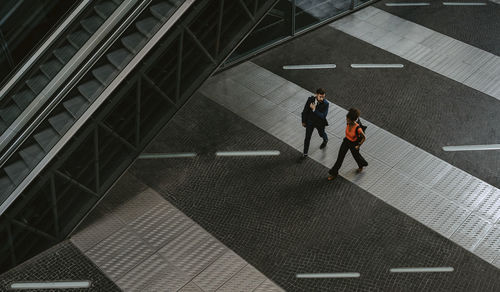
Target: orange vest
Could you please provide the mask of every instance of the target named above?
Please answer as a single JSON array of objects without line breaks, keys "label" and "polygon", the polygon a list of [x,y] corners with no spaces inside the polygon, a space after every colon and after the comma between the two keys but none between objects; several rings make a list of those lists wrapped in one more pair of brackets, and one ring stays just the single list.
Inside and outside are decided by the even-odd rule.
[{"label": "orange vest", "polygon": [[346,126],[345,135],[347,139],[353,142],[356,142],[358,138],[356,133],[355,132],[356,129],[358,129],[358,134],[362,132],[362,130],[357,123],[353,123],[355,124],[349,128],[349,126]]}]

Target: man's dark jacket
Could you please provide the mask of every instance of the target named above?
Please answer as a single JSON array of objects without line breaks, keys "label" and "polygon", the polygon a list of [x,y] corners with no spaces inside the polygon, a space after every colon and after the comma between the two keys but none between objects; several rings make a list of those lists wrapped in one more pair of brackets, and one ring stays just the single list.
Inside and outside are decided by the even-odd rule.
[{"label": "man's dark jacket", "polygon": [[328,113],[329,103],[325,98],[322,102],[318,102],[315,112],[310,108],[310,104],[315,102],[316,96],[310,96],[307,101],[302,112],[302,123],[311,124],[315,126],[320,127],[328,126],[328,121],[327,123],[326,117]]}]

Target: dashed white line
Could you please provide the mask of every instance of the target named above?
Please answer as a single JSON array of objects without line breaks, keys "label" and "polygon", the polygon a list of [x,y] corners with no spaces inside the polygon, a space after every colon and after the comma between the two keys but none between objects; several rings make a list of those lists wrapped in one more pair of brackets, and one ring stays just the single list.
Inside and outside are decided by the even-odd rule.
[{"label": "dashed white line", "polygon": [[417,3],[385,3],[386,6],[428,6],[431,4],[427,2],[419,2]]},{"label": "dashed white line", "polygon": [[451,146],[445,146],[441,148],[445,151],[476,151],[495,150],[500,150],[500,144],[490,144],[486,145],[471,145]]},{"label": "dashed white line", "polygon": [[11,289],[21,290],[28,289],[67,289],[90,288],[90,281],[58,281],[56,282],[17,282],[10,285]]},{"label": "dashed white line", "polygon": [[280,155],[280,151],[277,151],[272,150],[268,151],[224,151],[216,152],[217,157],[218,156],[273,156]]},{"label": "dashed white line", "polygon": [[142,159],[154,159],[173,158],[184,158],[195,157],[198,155],[195,153],[150,153],[146,154],[142,154],[137,158]]},{"label": "dashed white line", "polygon": [[451,267],[417,267],[415,268],[391,268],[390,271],[392,273],[415,273],[434,272],[453,272],[455,268]]},{"label": "dashed white line", "polygon": [[[453,272],[455,268],[451,267],[413,267],[415,268],[408,267],[403,268],[391,268],[390,271],[392,273],[414,273],[445,272]],[[345,273],[308,273],[296,274],[296,278],[306,278],[311,279],[318,278],[316,279],[325,278],[359,278],[361,273],[355,272],[347,272]]]},{"label": "dashed white line", "polygon": [[481,2],[443,2],[443,5],[448,6],[483,6],[487,5],[487,3]]},{"label": "dashed white line", "polygon": [[354,272],[350,272],[348,273],[312,273],[298,274],[297,273],[296,278],[356,278],[360,277],[360,273]]},{"label": "dashed white line", "polygon": [[310,65],[287,65],[283,66],[283,69],[286,70],[293,70],[312,69],[332,69],[336,68],[336,65],[334,64],[312,64]]},{"label": "dashed white line", "polygon": [[351,67],[354,68],[402,68],[405,66],[402,64],[351,64]]}]

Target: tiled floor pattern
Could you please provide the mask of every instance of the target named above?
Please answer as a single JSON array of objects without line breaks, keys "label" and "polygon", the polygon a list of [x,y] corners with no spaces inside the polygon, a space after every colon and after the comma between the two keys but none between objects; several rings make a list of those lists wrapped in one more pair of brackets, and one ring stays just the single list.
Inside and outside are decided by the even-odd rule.
[{"label": "tiled floor pattern", "polygon": [[[500,258],[500,190],[482,181],[367,121],[367,141],[363,147],[362,153],[370,164],[365,173],[355,174],[355,161],[348,155],[340,172],[342,176],[407,214],[487,261],[497,266]],[[205,84],[201,92],[225,107],[302,152],[303,137],[304,131],[300,123],[300,114],[305,98],[312,94],[294,84],[250,62],[246,62],[214,77]],[[334,164],[345,126],[345,110],[331,103],[328,118],[330,126],[326,128],[330,138],[328,149],[324,151],[319,149],[310,153],[310,157],[328,167]],[[282,113],[276,116],[276,110]]]},{"label": "tiled floor pattern", "polygon": [[[147,153],[173,153],[189,151],[198,153],[197,157],[186,159],[138,159],[129,170],[136,178],[153,189],[223,243],[287,291],[500,291],[500,270],[402,212],[342,177],[332,182],[326,180],[326,167],[310,158],[298,163],[299,151],[198,92],[187,103],[146,149]],[[247,157],[222,157],[214,155],[218,151],[241,151],[246,150],[280,150],[279,156]],[[442,266],[454,267],[453,273],[389,273],[389,267],[438,267]],[[331,273],[336,272],[359,272],[360,278],[342,279],[298,279],[296,273]],[[318,149],[321,139],[315,136],[310,151]],[[285,119],[278,107],[274,107],[275,113]],[[235,104],[241,98],[235,97]]]},{"label": "tiled floor pattern", "polygon": [[[500,35],[497,28],[500,26],[500,19],[498,16],[500,12],[499,0],[489,2],[485,0],[468,1],[470,0],[450,1],[425,1],[431,5],[423,6],[409,6],[405,7],[397,6],[388,6],[385,4],[397,2],[401,3],[410,2],[417,2],[412,0],[381,0],[373,4],[373,6],[404,19],[418,24],[458,40],[496,55],[500,56],[500,48],[497,43],[500,43]],[[443,2],[456,2],[479,3],[484,5],[444,5]]]},{"label": "tiled floor pattern", "polygon": [[500,57],[417,24],[406,20],[374,7],[370,6],[329,25],[333,27],[371,44],[456,81],[496,98],[500,100]]},{"label": "tiled floor pattern", "polygon": [[99,207],[91,214],[84,227],[71,238],[72,242],[124,291],[274,291],[283,291],[279,287],[268,279],[261,273],[182,213],[151,189],[143,185],[127,172]]}]

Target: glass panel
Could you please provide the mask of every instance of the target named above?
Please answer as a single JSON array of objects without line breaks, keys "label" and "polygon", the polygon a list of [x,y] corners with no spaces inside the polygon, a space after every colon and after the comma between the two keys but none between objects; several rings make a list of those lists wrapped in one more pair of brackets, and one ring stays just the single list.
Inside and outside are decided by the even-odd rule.
[{"label": "glass panel", "polygon": [[175,100],[176,98],[177,86],[178,64],[178,57],[179,45],[180,37],[178,36],[172,41],[159,57],[158,56],[154,62],[154,65],[149,68],[146,72],[146,76],[150,78],[170,99]]},{"label": "glass panel", "polygon": [[224,1],[222,28],[220,44],[221,48],[227,47],[235,38],[243,28],[247,25],[250,20],[250,17],[247,13],[242,5],[239,1]]},{"label": "glass panel", "polygon": [[148,82],[143,81],[142,86],[141,104],[140,106],[141,110],[140,115],[140,131],[141,141],[145,139],[153,131],[155,131],[159,120],[161,120],[165,117],[170,116],[175,109],[165,98],[161,97],[157,90],[151,87]]},{"label": "glass panel", "polygon": [[[54,218],[53,207],[52,209],[53,203],[51,197],[50,191],[47,192],[39,192],[32,196],[28,195],[25,196],[24,200],[16,200],[8,210],[6,213],[9,217],[35,229],[40,230],[55,237],[57,236],[56,228]],[[50,188],[46,189],[50,190]]]},{"label": "glass panel", "polygon": [[[250,12],[250,13],[255,14],[257,9],[259,8],[258,3],[259,5],[258,0],[242,0],[245,4],[247,8]],[[262,6],[262,3],[261,4]]]},{"label": "glass panel", "polygon": [[220,1],[214,1],[206,5],[203,13],[205,17],[201,18],[196,18],[190,23],[188,27],[203,45],[209,53],[213,56],[217,55],[218,46],[217,40],[218,28],[218,24],[220,16]]},{"label": "glass panel", "polygon": [[292,22],[291,17],[292,7],[291,0],[280,0],[245,40],[230,57],[229,62],[259,49],[262,47],[291,35]]},{"label": "glass panel", "polygon": [[0,275],[4,269],[3,267],[8,267],[12,265],[12,257],[10,245],[8,239],[7,224],[3,217],[2,220],[3,224],[0,227],[0,238],[2,239],[2,243],[0,246]]},{"label": "glass panel", "polygon": [[202,49],[195,41],[191,36],[185,33],[184,38],[182,58],[181,79],[181,91],[185,91],[192,86],[193,83],[201,73],[213,63]]},{"label": "glass panel", "polygon": [[96,161],[94,142],[94,136],[93,132],[86,137],[86,138],[70,156],[66,161],[59,169],[60,172],[73,179],[87,188],[96,192],[95,160]]},{"label": "glass panel", "polygon": [[[106,184],[110,180],[114,180],[115,177],[120,174],[122,167],[119,166],[124,163],[129,163],[129,159],[125,159],[132,150],[126,146],[124,142],[115,135],[111,133],[106,129],[99,128],[99,176],[101,185]],[[129,130],[133,132],[134,127]]]},{"label": "glass panel", "polygon": [[69,232],[80,219],[82,215],[89,211],[95,202],[97,202],[98,198],[73,182],[68,181],[66,178],[56,175],[55,184],[57,199],[57,204],[59,225],[63,234]]},{"label": "glass panel", "polygon": [[46,249],[56,242],[30,228],[29,229],[17,223],[12,223],[11,228],[13,239],[15,252],[15,256],[19,264],[19,262],[35,255]]},{"label": "glass panel", "polygon": [[313,0],[315,1],[307,0],[296,0],[295,16],[296,18],[296,31],[302,30],[320,22],[327,19],[349,10],[351,4],[351,0]]},{"label": "glass panel", "polygon": [[104,120],[104,124],[115,132],[121,137],[130,143],[130,144],[135,145],[136,135],[135,135],[137,111],[137,90],[134,85],[128,92],[126,92],[122,98],[115,107],[115,109],[111,111]]}]

